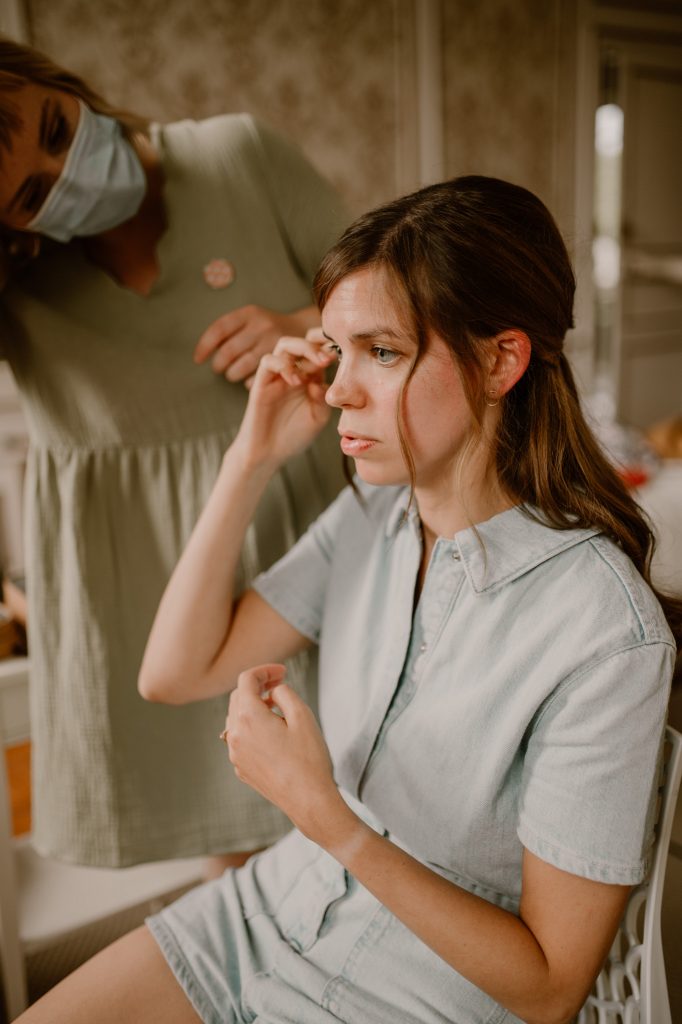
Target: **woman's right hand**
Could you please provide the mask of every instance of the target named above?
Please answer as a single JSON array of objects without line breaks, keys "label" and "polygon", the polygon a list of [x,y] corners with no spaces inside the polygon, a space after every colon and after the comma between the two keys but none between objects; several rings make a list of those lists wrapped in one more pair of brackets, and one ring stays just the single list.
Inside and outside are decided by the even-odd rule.
[{"label": "woman's right hand", "polygon": [[273,352],[262,357],[250,388],[249,401],[238,433],[233,445],[243,453],[249,464],[268,464],[276,467],[309,446],[328,421],[331,412],[325,401],[326,390],[325,371],[336,357],[325,345],[320,329],[315,327],[309,331],[305,338],[283,337],[277,343]]}]

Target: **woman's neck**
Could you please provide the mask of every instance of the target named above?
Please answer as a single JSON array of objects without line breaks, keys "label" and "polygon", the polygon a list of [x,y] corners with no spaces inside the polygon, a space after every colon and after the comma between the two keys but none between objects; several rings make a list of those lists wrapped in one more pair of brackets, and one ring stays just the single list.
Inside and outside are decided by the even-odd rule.
[{"label": "woman's neck", "polygon": [[415,489],[415,496],[419,512],[422,535],[422,553],[415,595],[417,601],[423,586],[434,545],[439,537],[451,538],[458,532],[483,522],[512,507],[516,503],[497,486],[478,493],[473,488],[463,501],[459,495],[437,496]]},{"label": "woman's neck", "polygon": [[489,468],[476,472],[463,472],[457,475],[456,482],[434,488],[415,488],[415,496],[426,544],[429,540],[431,548],[437,537],[452,537],[459,531],[485,521],[513,506],[515,502],[503,489],[493,469]]},{"label": "woman's neck", "polygon": [[150,140],[144,136],[135,136],[135,147],[143,167],[147,181],[145,196],[137,213],[127,221],[102,234],[82,239],[83,248],[89,260],[104,270],[120,285],[144,296],[148,295],[160,272],[157,254],[157,246],[167,227],[166,213],[163,199],[164,177],[159,155]]}]

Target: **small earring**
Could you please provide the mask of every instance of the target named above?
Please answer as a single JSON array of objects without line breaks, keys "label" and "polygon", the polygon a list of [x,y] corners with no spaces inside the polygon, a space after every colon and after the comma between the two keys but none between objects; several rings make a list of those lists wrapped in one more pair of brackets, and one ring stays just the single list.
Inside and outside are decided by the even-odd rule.
[{"label": "small earring", "polygon": [[[485,405],[489,407],[496,407],[499,403],[499,397],[496,397],[496,393],[494,391],[490,391],[485,393]],[[489,400],[491,399],[496,399],[493,401]]]}]

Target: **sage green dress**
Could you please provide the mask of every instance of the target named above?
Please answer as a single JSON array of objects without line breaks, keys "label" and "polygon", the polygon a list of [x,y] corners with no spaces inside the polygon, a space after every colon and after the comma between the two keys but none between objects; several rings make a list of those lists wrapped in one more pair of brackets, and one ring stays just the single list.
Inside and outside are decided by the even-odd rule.
[{"label": "sage green dress", "polygon": [[[145,642],[164,587],[214,483],[223,454],[240,423],[248,392],[191,360],[201,332],[219,315],[250,302],[286,312],[311,303],[310,283],[319,260],[347,222],[339,199],[296,149],[247,115],[226,115],[198,123],[187,121],[152,130],[165,173],[169,226],[159,245],[160,276],[146,299],[121,287],[84,257],[79,243],[47,246],[38,260],[15,277],[0,299],[0,336],[22,396],[31,440],[26,489],[27,572],[30,626],[34,841],[39,851],[65,860],[103,866],[254,848],[271,843],[289,827],[282,814],[235,779],[218,738],[228,702],[223,698],[179,708],[144,703],[135,686]],[[282,554],[343,485],[337,437],[331,425],[318,445],[276,476],[243,545],[242,580],[247,580]],[[236,272],[232,284],[216,291],[207,284],[202,269],[213,259],[229,260]],[[192,643],[193,621],[186,622],[186,643]]]}]

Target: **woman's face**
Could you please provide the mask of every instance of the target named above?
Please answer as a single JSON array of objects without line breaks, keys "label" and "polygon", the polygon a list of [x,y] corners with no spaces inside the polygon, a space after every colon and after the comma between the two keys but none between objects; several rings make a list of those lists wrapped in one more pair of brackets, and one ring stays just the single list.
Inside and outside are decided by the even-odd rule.
[{"label": "woman's face", "polygon": [[14,106],[21,120],[21,126],[11,134],[11,150],[0,146],[0,222],[11,229],[26,230],[28,224],[41,207],[52,187],[60,175],[78,124],[79,108],[77,99],[70,94],[30,83],[18,92],[0,93],[0,102]]},{"label": "woman's face", "polygon": [[[339,425],[342,451],[354,459],[358,475],[368,483],[385,485],[409,483],[410,478],[399,440],[397,417],[401,388],[415,359],[418,344],[388,291],[384,274],[378,269],[364,269],[343,279],[333,290],[322,313],[323,330],[339,360],[335,379],[327,393],[327,403],[341,410]],[[472,415],[464,394],[461,378],[449,346],[436,334],[429,335],[425,349],[406,388],[403,406],[403,432],[414,461],[417,491],[427,489],[445,492],[455,484],[457,461],[471,433]]]}]

